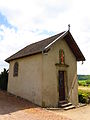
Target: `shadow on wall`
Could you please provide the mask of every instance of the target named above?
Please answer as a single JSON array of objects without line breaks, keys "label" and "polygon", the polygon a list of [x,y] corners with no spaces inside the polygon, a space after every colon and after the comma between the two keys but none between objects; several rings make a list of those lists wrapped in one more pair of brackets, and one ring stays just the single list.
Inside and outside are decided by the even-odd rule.
[{"label": "shadow on wall", "polygon": [[[38,108],[40,107],[22,98],[18,97],[6,92],[7,91],[0,91],[0,115],[8,114],[18,111],[23,110],[27,110],[28,112],[28,108],[30,112],[31,110],[33,113],[33,108]],[[37,112],[37,109],[36,110]]]}]

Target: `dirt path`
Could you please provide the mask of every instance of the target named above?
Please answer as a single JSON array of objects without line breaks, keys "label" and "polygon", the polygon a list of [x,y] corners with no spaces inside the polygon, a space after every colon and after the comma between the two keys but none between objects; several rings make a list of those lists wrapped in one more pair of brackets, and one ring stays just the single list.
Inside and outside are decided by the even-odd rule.
[{"label": "dirt path", "polygon": [[69,118],[73,120],[90,120],[90,105],[85,106],[81,107],[74,109],[73,109],[66,111],[57,111],[57,114],[62,115]]},{"label": "dirt path", "polygon": [[27,101],[20,98],[18,98],[12,95],[10,95],[5,92],[0,91],[0,120],[71,120],[66,118],[68,117],[64,117],[63,115],[59,114],[58,114],[55,112],[49,111],[45,109],[43,109]]},{"label": "dirt path", "polygon": [[90,120],[90,105],[82,107],[79,108],[66,111],[62,111],[60,110],[56,111],[52,111],[44,109],[41,108],[23,99],[15,97],[16,96],[10,95],[5,92],[0,91],[0,120],[72,120],[70,119],[75,120]]},{"label": "dirt path", "polygon": [[85,91],[89,91],[90,93],[90,87],[79,86],[78,89],[85,90]]}]

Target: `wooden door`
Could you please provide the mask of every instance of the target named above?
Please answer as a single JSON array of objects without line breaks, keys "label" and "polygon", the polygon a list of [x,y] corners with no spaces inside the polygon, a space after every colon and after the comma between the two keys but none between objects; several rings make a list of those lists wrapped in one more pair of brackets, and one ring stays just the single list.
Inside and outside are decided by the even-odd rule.
[{"label": "wooden door", "polygon": [[59,100],[61,101],[65,100],[65,91],[64,78],[64,71],[59,71]]}]

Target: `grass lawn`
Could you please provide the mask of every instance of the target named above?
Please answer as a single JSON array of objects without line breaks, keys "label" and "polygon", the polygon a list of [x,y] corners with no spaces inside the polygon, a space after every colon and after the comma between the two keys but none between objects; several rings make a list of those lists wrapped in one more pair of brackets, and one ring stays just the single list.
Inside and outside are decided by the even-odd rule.
[{"label": "grass lawn", "polygon": [[90,92],[90,86],[78,86],[78,90],[80,90]]},{"label": "grass lawn", "polygon": [[[82,79],[80,78],[78,81],[78,86],[79,84],[78,91],[79,102],[84,103],[90,103],[90,75],[89,78],[85,79],[86,78]],[[80,76],[83,77],[87,77],[85,76]]]},{"label": "grass lawn", "polygon": [[90,86],[90,80],[78,80],[79,87],[80,86]]}]

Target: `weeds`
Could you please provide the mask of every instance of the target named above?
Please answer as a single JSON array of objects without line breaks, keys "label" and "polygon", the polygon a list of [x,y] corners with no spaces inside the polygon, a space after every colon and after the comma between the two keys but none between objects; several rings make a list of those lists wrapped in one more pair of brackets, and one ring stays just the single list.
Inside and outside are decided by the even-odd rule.
[{"label": "weeds", "polygon": [[90,103],[90,91],[84,90],[78,90],[78,94],[79,102],[82,103],[88,103],[86,104]]}]

